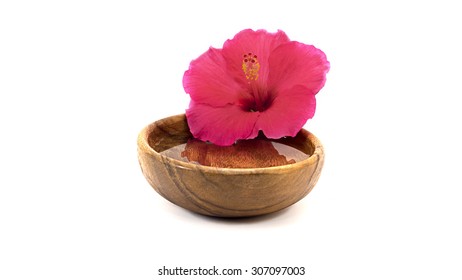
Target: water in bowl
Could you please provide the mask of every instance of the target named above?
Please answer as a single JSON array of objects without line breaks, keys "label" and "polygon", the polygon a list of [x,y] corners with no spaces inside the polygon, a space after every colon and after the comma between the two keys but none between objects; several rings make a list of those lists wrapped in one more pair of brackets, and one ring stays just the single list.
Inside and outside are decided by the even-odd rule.
[{"label": "water in bowl", "polygon": [[292,164],[306,159],[310,156],[302,151],[285,144],[266,139],[257,139],[243,140],[239,141],[233,145],[224,147],[205,142],[195,139],[190,139],[185,143],[172,147],[161,152],[160,153],[170,158],[176,159],[181,161],[213,167],[230,168],[257,168],[278,166]]}]

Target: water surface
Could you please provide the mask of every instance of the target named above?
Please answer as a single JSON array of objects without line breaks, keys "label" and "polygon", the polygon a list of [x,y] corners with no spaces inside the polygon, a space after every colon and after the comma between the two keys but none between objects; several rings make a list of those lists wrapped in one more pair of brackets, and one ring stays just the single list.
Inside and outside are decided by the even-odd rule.
[{"label": "water surface", "polygon": [[170,148],[161,152],[164,155],[181,161],[213,167],[234,168],[252,168],[280,166],[297,162],[307,159],[310,155],[288,145],[266,139],[258,139],[242,140],[231,146],[222,147],[195,139],[191,139],[187,142]]}]

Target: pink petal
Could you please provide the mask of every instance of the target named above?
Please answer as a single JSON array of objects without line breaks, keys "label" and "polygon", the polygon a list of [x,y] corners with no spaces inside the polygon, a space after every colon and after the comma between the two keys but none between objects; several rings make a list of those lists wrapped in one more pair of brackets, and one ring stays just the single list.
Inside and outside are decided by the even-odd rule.
[{"label": "pink petal", "polygon": [[285,90],[277,95],[268,109],[261,113],[256,125],[256,129],[261,130],[269,138],[275,139],[287,136],[295,136],[300,130],[306,122],[306,121],[314,116],[316,105],[315,94],[312,93],[311,90],[303,86],[298,85],[289,90]]},{"label": "pink petal", "polygon": [[233,76],[245,84],[247,83],[242,67],[243,59],[243,55],[250,52],[255,55],[257,55],[260,66],[259,77],[257,82],[261,85],[265,85],[269,69],[268,66],[268,60],[272,51],[281,44],[286,43],[290,41],[286,34],[283,31],[279,30],[275,33],[270,33],[265,30],[260,30],[254,31],[250,29],[246,29],[235,35],[234,38],[226,41],[223,46],[223,55],[228,63],[229,70],[231,71]]},{"label": "pink petal", "polygon": [[196,103],[192,101],[189,108],[186,112],[187,119],[190,130],[194,137],[204,141],[209,141],[217,145],[224,146],[232,145],[237,139],[250,139],[255,138],[258,134],[258,130],[255,129],[255,124],[258,118],[259,114],[258,112],[249,112],[243,111],[240,107],[229,104],[221,107],[215,107],[204,104]]},{"label": "pink petal", "polygon": [[204,103],[216,106],[222,106],[228,104],[232,104],[237,101],[239,93],[242,91],[242,88],[227,71],[226,61],[224,59],[219,49],[211,48],[195,60],[193,60],[190,64],[189,70],[186,71],[183,77],[183,85],[186,92],[189,93],[192,100],[198,103]]},{"label": "pink petal", "polygon": [[325,54],[320,50],[313,46],[293,41],[285,44],[281,45],[272,52],[269,61],[270,72],[268,79],[268,88],[273,89],[282,90],[291,88],[297,85],[302,85],[309,89],[312,93],[316,94],[324,86],[326,79],[326,75],[329,70],[330,66]]}]

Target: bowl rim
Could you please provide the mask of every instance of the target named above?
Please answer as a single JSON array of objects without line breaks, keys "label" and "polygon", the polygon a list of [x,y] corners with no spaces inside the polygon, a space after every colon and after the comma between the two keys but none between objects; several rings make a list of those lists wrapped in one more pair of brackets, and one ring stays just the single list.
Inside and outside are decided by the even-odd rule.
[{"label": "bowl rim", "polygon": [[150,154],[160,161],[171,166],[184,169],[199,170],[203,172],[210,173],[221,174],[226,173],[232,175],[274,173],[282,172],[282,173],[291,171],[315,164],[316,165],[320,163],[318,162],[324,158],[324,149],[322,144],[318,138],[311,132],[303,128],[300,131],[306,136],[307,140],[314,144],[314,150],[312,155],[305,159],[294,163],[270,167],[246,168],[234,168],[214,167],[191,163],[186,162],[172,158],[158,152],[151,147],[148,142],[148,136],[159,123],[176,118],[186,118],[185,114],[179,114],[163,118],[155,121],[144,127],[140,132],[137,139],[138,151],[140,154],[140,151]]}]

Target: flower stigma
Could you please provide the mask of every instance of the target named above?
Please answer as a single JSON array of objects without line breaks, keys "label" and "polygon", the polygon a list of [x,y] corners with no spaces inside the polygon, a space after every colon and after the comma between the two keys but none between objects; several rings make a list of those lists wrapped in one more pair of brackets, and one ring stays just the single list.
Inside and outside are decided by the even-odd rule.
[{"label": "flower stigma", "polygon": [[246,78],[249,82],[252,81],[256,81],[258,78],[258,74],[260,67],[257,57],[258,56],[250,52],[243,55],[242,68]]}]

